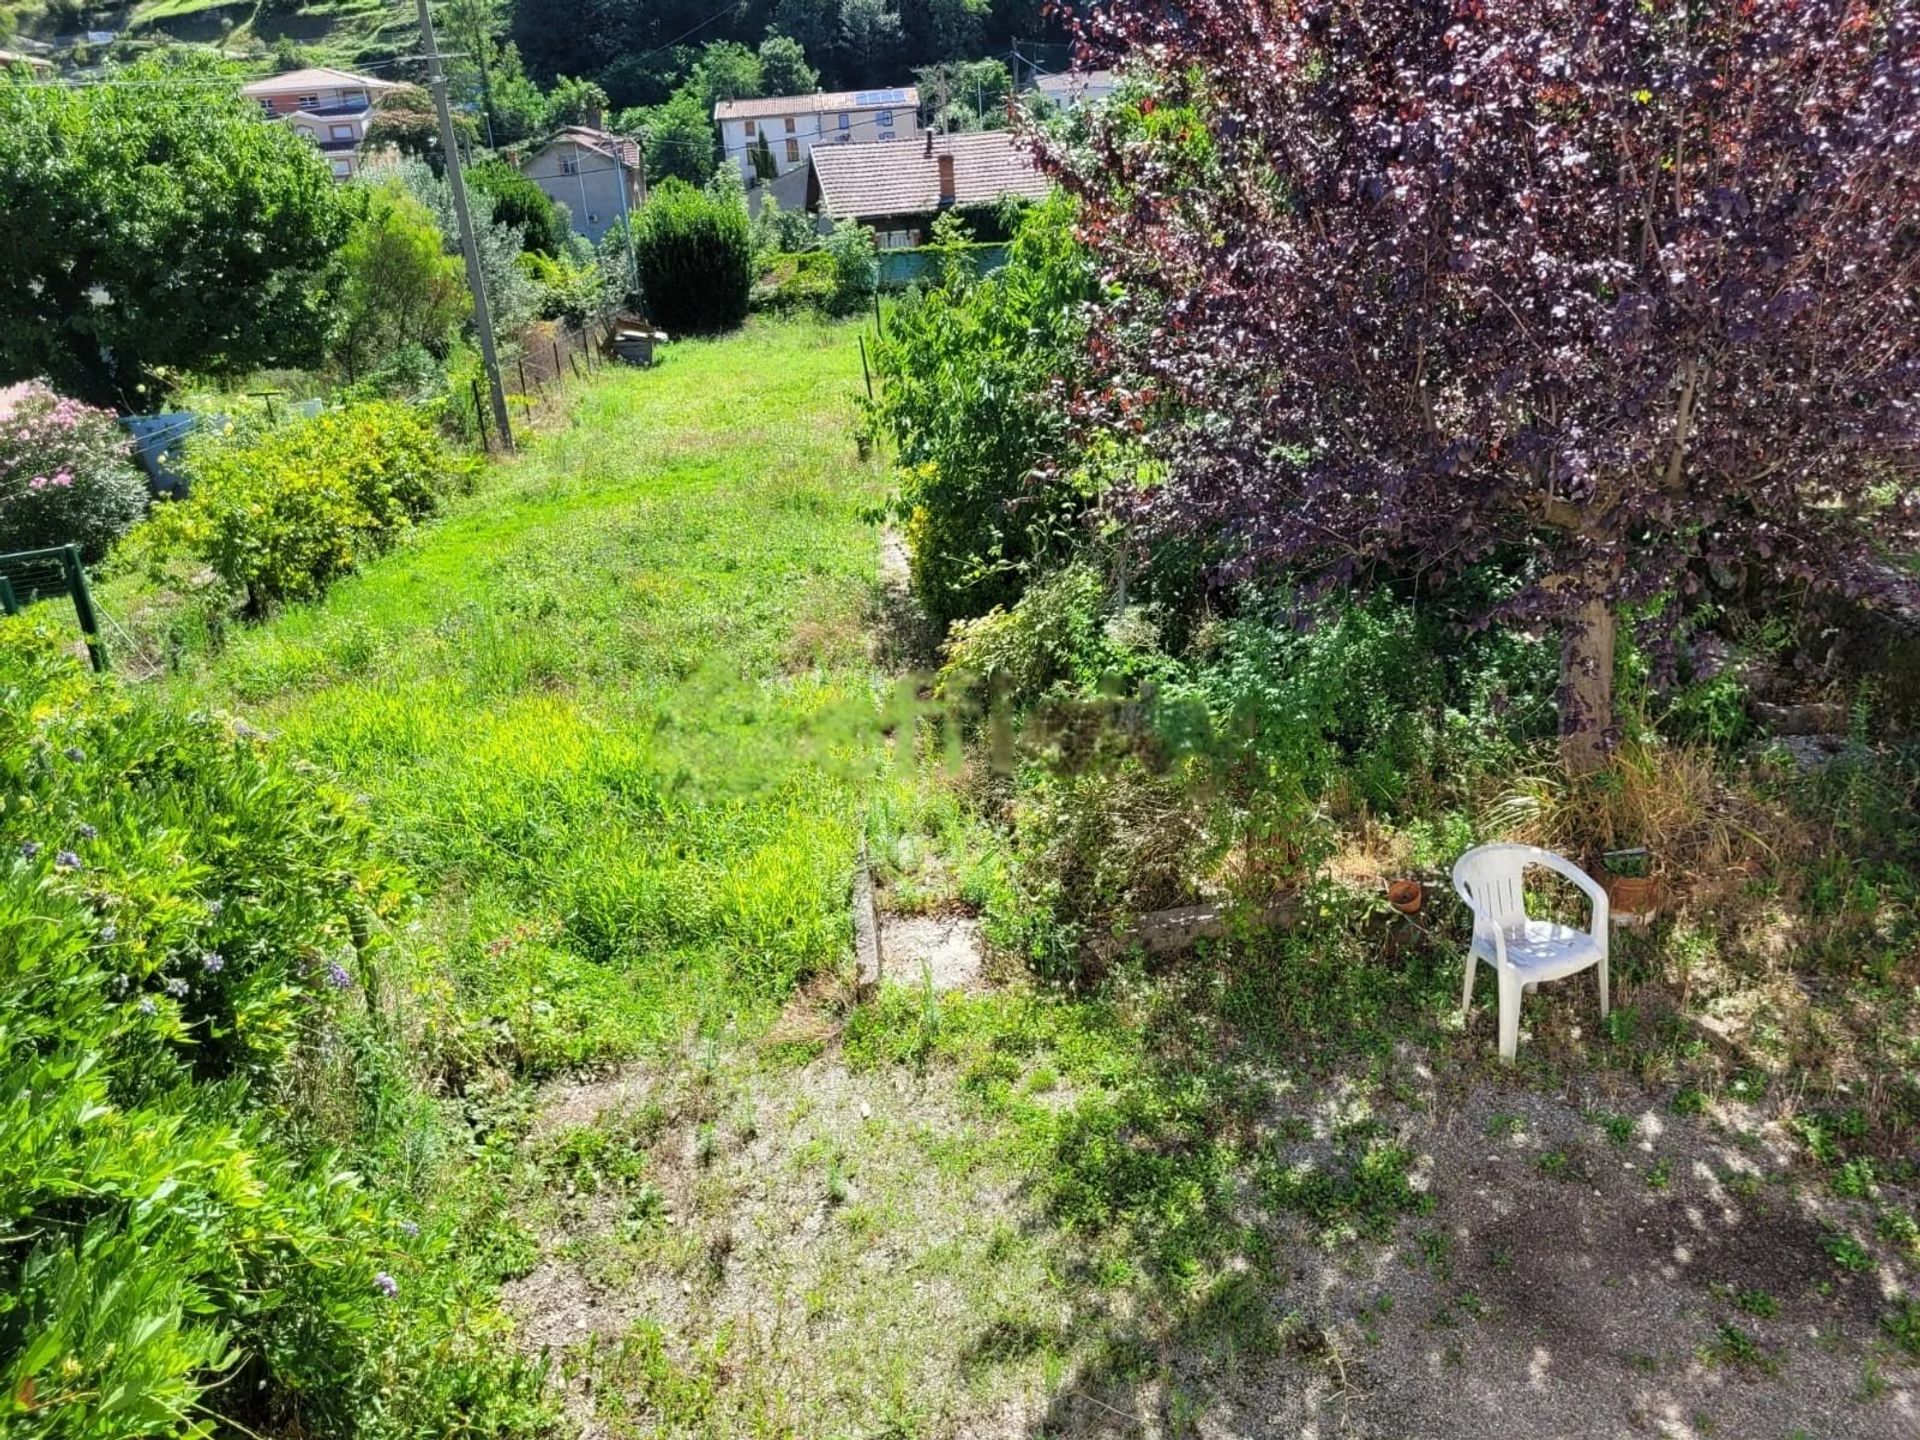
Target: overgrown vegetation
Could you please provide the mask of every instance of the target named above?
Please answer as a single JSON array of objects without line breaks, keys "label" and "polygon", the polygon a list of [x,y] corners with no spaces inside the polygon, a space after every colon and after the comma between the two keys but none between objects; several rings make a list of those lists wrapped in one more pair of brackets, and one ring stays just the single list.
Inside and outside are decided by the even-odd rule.
[{"label": "overgrown vegetation", "polygon": [[411,1084],[398,1002],[420,980],[409,945],[393,940],[409,903],[405,879],[381,860],[359,809],[240,722],[203,712],[184,716],[87,674],[49,631],[20,619],[0,624],[0,1010],[6,1107],[0,1111],[0,1413],[11,1436],[121,1437],[296,1427],[366,1437],[522,1434],[546,1415],[539,1372],[500,1348],[489,1283],[520,1242],[477,1191],[454,1119]]},{"label": "overgrown vegetation", "polygon": [[162,506],[139,539],[149,561],[165,568],[181,560],[205,564],[232,590],[244,596],[247,613],[258,616],[285,600],[314,598],[339,577],[392,546],[403,531],[434,510],[442,498],[471,486],[475,467],[470,459],[456,458],[419,412],[388,402],[374,400],[267,428],[263,433],[208,437],[190,449],[191,497]]}]

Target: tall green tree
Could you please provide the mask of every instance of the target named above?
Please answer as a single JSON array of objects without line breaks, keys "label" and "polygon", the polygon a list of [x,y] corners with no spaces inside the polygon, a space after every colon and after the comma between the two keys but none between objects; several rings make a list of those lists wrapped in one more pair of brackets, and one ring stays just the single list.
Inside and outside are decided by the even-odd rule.
[{"label": "tall green tree", "polygon": [[100,403],[147,411],[160,404],[171,372],[231,374],[270,364],[306,364],[318,358],[327,334],[328,275],[350,220],[325,163],[312,145],[283,125],[262,124],[258,107],[240,96],[232,70],[203,56],[143,60],[91,86],[67,88],[0,76],[0,207],[8,233],[7,282],[0,286],[0,380],[46,375],[63,391]]},{"label": "tall green tree", "polygon": [[690,85],[678,90],[666,104],[647,112],[644,120],[647,174],[652,179],[678,178],[694,185],[703,185],[713,172],[717,161],[717,146],[710,108]]},{"label": "tall green tree", "polygon": [[755,52],[736,42],[726,41],[706,44],[688,78],[688,84],[697,94],[702,105],[710,116],[713,105],[724,100],[754,98],[764,93],[761,61]]},{"label": "tall green tree", "polygon": [[819,71],[809,64],[802,43],[786,34],[770,33],[762,42],[758,51],[763,93],[770,95],[798,95],[811,93],[817,88],[820,78]]},{"label": "tall green tree", "polygon": [[472,308],[460,259],[446,253],[434,215],[394,177],[370,189],[364,212],[340,253],[342,273],[333,355],[352,381],[361,377],[402,346],[415,345],[442,356],[456,328]]}]

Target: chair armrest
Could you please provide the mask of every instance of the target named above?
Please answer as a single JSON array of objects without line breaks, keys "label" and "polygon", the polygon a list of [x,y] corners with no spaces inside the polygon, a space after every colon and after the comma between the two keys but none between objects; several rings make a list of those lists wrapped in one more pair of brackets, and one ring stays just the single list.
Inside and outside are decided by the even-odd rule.
[{"label": "chair armrest", "polygon": [[1534,862],[1559,873],[1587,895],[1593,907],[1589,933],[1603,938],[1607,935],[1610,916],[1610,900],[1604,887],[1586,872],[1563,857],[1548,851],[1541,850],[1533,857]]}]

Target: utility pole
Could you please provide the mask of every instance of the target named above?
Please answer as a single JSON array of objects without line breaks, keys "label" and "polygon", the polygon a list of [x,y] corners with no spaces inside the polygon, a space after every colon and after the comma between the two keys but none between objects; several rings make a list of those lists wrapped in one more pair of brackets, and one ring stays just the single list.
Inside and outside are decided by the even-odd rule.
[{"label": "utility pole", "polygon": [[515,448],[499,369],[491,316],[461,169],[459,149],[448,98],[448,87],[433,29],[428,0],[416,0],[423,51],[429,67],[429,84],[436,104],[446,171],[460,232],[469,286],[474,300],[476,330],[489,387],[494,419],[507,451]]}]

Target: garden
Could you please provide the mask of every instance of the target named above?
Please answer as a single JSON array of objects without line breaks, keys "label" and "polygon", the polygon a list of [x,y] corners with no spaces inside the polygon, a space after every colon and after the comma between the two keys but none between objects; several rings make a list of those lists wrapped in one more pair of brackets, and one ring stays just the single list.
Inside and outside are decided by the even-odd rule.
[{"label": "garden", "polygon": [[[981,274],[960,226],[942,223],[938,275],[877,300],[870,241],[747,216],[731,180],[665,183],[607,257],[569,259],[598,295],[632,275],[676,338],[651,370],[610,368],[555,396],[510,457],[479,453],[458,413],[467,343],[426,165],[356,201],[317,413],[275,413],[202,337],[51,351],[0,420],[0,500],[10,546],[77,542],[94,570],[117,673],[92,676],[58,605],[0,623],[1,1416],[19,1435],[711,1436],[1910,1435],[1920,1389],[1920,581],[1914,458],[1920,19],[1911,8],[1547,7],[1310,6],[1299,27],[1230,0],[1107,0],[1081,20],[1089,60],[1139,56],[1112,104],[1032,136],[1058,193],[1008,215],[1005,265]],[[1587,972],[1527,992],[1509,1063],[1488,978],[1461,1004],[1476,920],[1450,883],[1459,856],[1492,840],[1540,845],[1602,880],[1613,907],[1608,1007]],[[188,495],[151,506],[107,404],[139,384],[218,402],[181,454]],[[1534,871],[1531,914],[1585,925],[1587,896]]]}]

